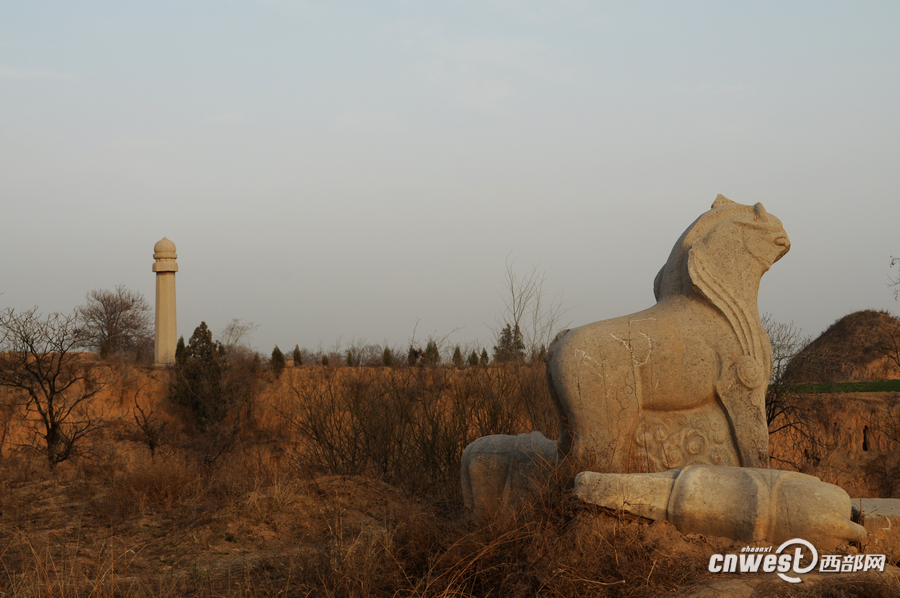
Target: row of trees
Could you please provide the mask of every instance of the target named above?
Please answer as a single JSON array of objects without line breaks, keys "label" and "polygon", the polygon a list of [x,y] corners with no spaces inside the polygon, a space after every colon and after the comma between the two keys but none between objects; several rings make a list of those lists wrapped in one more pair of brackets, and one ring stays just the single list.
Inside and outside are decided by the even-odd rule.
[{"label": "row of trees", "polygon": [[[563,325],[562,319],[567,311],[561,294],[549,298],[544,290],[545,276],[535,265],[523,274],[516,271],[513,262],[507,258],[505,275],[501,296],[504,306],[493,327],[495,342],[491,355],[485,348],[476,346],[463,349],[457,345],[451,351],[447,350],[446,339],[428,338],[424,347],[413,339],[406,350],[376,345],[354,345],[343,351],[336,347],[330,351],[319,350],[315,352],[295,346],[292,355],[294,365],[359,366],[431,366],[451,364],[457,367],[472,366],[485,366],[491,363],[535,363],[543,361],[553,337]],[[286,355],[276,346],[272,354],[271,362],[276,370],[281,368],[281,361]]]},{"label": "row of trees", "polygon": [[[504,307],[494,326],[495,340],[492,355],[493,361],[499,363],[541,361],[565,310],[560,296],[547,301],[544,291],[544,276],[535,266],[523,275],[516,272],[511,261],[507,260],[503,294]],[[86,294],[86,302],[75,310],[79,339],[79,347],[95,351],[103,358],[128,356],[147,363],[151,359],[153,341],[152,310],[143,295],[119,284],[114,290],[96,289]],[[296,346],[291,354],[294,365],[312,364],[360,366],[435,365],[450,363],[458,367],[465,365],[487,365],[491,360],[486,350],[477,347],[464,351],[457,345],[451,355],[444,351],[446,337],[442,339],[429,338],[424,347],[412,340],[404,357],[397,348],[375,345],[354,345],[344,351],[336,348],[329,352],[318,351],[314,353]],[[228,353],[251,351],[244,340],[257,327],[251,323],[235,319],[220,334],[220,341]],[[280,371],[285,354],[276,346],[271,355],[272,368]]]},{"label": "row of trees", "polygon": [[[424,348],[411,344],[405,353],[387,346],[369,345],[362,347],[351,347],[342,352],[333,351],[329,353],[321,351],[314,353],[297,345],[290,354],[293,366],[312,365],[357,367],[364,366],[372,367],[427,366],[452,365],[456,367],[475,366],[485,366],[491,363],[535,363],[543,360],[547,351],[543,345],[530,355],[526,353],[519,331],[508,326],[501,332],[498,344],[493,347],[493,360],[485,349],[473,348],[465,351],[457,344],[447,359],[435,340],[429,340]],[[271,354],[269,362],[274,371],[281,372],[287,365],[287,355],[276,345]]]}]

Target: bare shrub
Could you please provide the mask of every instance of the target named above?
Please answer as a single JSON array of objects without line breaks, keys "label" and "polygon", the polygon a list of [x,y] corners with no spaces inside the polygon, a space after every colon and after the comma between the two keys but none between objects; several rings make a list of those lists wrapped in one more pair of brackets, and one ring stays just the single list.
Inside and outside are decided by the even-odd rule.
[{"label": "bare shrub", "polygon": [[[900,300],[900,272],[895,276],[889,274],[888,276],[889,280],[888,287],[892,288],[892,293],[893,291],[896,300]],[[892,256],[891,258],[890,267],[893,268],[896,266],[900,266],[900,258]]]},{"label": "bare shrub", "polygon": [[168,437],[168,422],[163,419],[158,412],[152,405],[148,405],[142,406],[138,401],[137,396],[135,396],[132,414],[141,442],[146,445],[151,454],[151,459],[155,457],[157,450],[160,446]]},{"label": "bare shrub", "polygon": [[384,349],[388,348],[380,345],[367,343],[364,339],[360,340],[352,339],[347,352],[353,356],[353,361],[356,366],[376,367],[383,364]]},{"label": "bare shrub", "polygon": [[593,596],[655,596],[664,591],[690,583],[705,567],[700,558],[671,558],[670,547],[682,537],[670,524],[647,524],[593,507],[579,505],[570,500],[571,479],[567,472],[558,471],[543,490],[517,509],[492,511],[474,519],[449,521],[436,520],[421,522],[430,528],[419,535],[432,538],[425,548],[428,554],[424,564],[398,559],[403,565],[404,578],[414,596]]},{"label": "bare shrub", "polygon": [[99,406],[92,401],[108,382],[107,377],[109,370],[99,368],[89,359],[85,359],[77,350],[84,342],[85,338],[78,324],[77,314],[53,313],[43,318],[34,308],[18,313],[11,308],[0,313],[0,386],[10,390],[23,409],[25,426],[31,435],[30,447],[40,445],[50,468],[70,458],[83,448],[83,440],[102,429],[105,422]]},{"label": "bare shrub", "polygon": [[454,369],[434,368],[412,368],[333,370],[317,370],[304,377],[292,377],[288,392],[279,408],[293,440],[292,457],[309,474],[365,475],[381,479],[414,492],[437,493],[451,500],[459,500],[459,462],[464,447],[479,436],[498,433],[514,434],[539,428],[552,436],[556,424],[541,366]]}]

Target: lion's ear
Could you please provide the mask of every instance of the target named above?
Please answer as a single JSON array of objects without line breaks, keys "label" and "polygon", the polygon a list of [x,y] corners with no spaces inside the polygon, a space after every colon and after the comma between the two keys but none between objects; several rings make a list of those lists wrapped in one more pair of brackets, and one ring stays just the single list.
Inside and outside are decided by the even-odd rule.
[{"label": "lion's ear", "polygon": [[767,212],[761,203],[756,203],[754,206],[754,216],[759,220],[766,221],[770,220]]},{"label": "lion's ear", "polygon": [[736,203],[721,194],[718,194],[711,207],[712,209],[728,205],[733,205]]}]

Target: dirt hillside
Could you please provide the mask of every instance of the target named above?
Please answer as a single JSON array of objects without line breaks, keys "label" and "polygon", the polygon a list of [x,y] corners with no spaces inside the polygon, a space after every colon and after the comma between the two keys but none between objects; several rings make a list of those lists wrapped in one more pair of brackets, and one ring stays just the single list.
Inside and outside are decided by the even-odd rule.
[{"label": "dirt hillside", "polygon": [[786,379],[794,383],[845,382],[900,379],[900,320],[885,311],[863,310],[845,316],[837,321],[799,353],[788,366],[785,373]]}]

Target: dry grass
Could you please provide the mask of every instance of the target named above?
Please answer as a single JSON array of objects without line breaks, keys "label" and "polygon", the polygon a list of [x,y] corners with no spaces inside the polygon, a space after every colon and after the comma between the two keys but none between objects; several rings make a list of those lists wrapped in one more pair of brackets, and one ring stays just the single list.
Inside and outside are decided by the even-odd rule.
[{"label": "dry grass", "polygon": [[[92,458],[61,464],[51,473],[36,456],[20,451],[0,462],[5,483],[0,491],[0,596],[498,596],[644,596],[685,582],[684,566],[676,574],[657,544],[643,537],[651,527],[576,508],[568,501],[568,475],[561,475],[534,501],[518,509],[475,521],[460,508],[459,459],[464,446],[481,435],[539,430],[553,437],[556,425],[541,366],[497,368],[296,369],[268,382],[267,392],[242,424],[239,439],[224,456],[210,464],[197,447],[203,444],[178,411],[147,390],[165,388],[157,372],[149,372],[150,384],[131,371],[127,389],[111,389],[108,400],[124,413],[92,447]],[[151,454],[126,411],[140,391],[139,404],[168,426],[165,441]]]},{"label": "dry grass", "polygon": [[15,526],[5,517],[0,532],[0,596],[418,596],[646,596],[687,583],[702,567],[701,557],[675,561],[661,535],[681,536],[666,524],[649,526],[570,504],[563,488],[549,489],[541,498],[518,509],[475,520],[460,512],[449,514],[429,499],[413,496],[383,482],[360,476],[291,477],[287,471],[269,471],[250,478],[227,468],[207,472],[173,456],[153,463],[122,460],[109,480],[84,478],[90,473],[77,467],[22,484],[11,493],[24,498]]},{"label": "dry grass", "polygon": [[267,390],[240,426],[240,435],[226,454],[212,462],[204,458],[203,443],[152,388],[165,389],[158,372],[147,372],[155,384],[142,384],[139,372],[128,380],[144,405],[169,426],[164,441],[151,455],[127,411],[133,391],[109,393],[123,414],[91,448],[91,456],[48,470],[44,461],[28,452],[7,453],[0,466],[0,597],[330,596],[335,597],[601,596],[638,597],[682,592],[705,579],[708,555],[730,548],[720,540],[683,536],[667,523],[648,524],[571,501],[571,479],[580,466],[564,462],[534,499],[517,508],[476,518],[460,509],[459,458],[464,445],[481,435],[539,430],[552,437],[556,426],[541,366],[516,368],[296,369],[266,381]]}]

